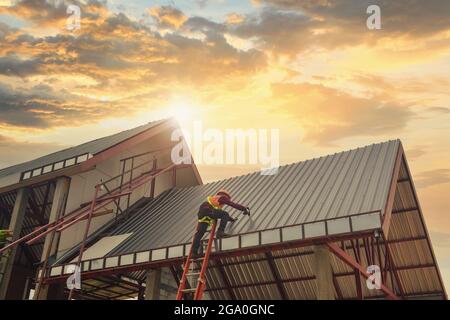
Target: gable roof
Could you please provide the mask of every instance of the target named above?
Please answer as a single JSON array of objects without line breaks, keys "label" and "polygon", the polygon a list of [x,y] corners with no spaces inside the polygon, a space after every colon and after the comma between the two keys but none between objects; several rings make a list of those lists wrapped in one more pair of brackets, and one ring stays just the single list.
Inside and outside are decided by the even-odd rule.
[{"label": "gable roof", "polygon": [[101,138],[97,139],[72,147],[68,148],[40,157],[36,159],[9,167],[0,170],[0,179],[10,176],[15,176],[8,183],[8,185],[19,182],[22,177],[22,174],[30,172],[30,178],[33,177],[32,170],[44,168],[53,164],[63,163],[61,168],[68,167],[64,165],[65,160],[70,161],[70,165],[76,164],[80,161],[85,161],[93,156],[114,146],[128,139],[154,127],[166,121],[166,119],[154,121],[144,125]]},{"label": "gable roof", "polygon": [[[379,265],[384,275],[384,283],[393,294],[406,299],[420,298],[447,299],[446,293],[401,143],[395,140],[281,167],[276,176],[261,176],[258,172],[194,187],[169,190],[153,200],[144,198],[138,208],[130,207],[134,214],[117,227],[108,230],[106,237],[132,234],[102,257],[83,261],[83,272],[86,284],[98,281],[102,276],[120,274],[139,282],[145,281],[146,269],[169,267],[176,273],[189,251],[196,222],[196,213],[199,205],[207,196],[223,186],[232,192],[235,201],[252,207],[252,217],[240,217],[230,231],[232,237],[215,240],[206,275],[208,292],[211,299],[315,299],[317,295],[314,253],[314,244],[334,243],[362,266]],[[354,268],[335,254],[331,258],[335,294],[338,299],[385,298],[387,293],[359,286]],[[49,281],[64,281],[69,273],[70,258],[68,254],[52,266]],[[130,289],[132,294],[137,294],[135,289]],[[91,238],[93,244],[99,238]]]},{"label": "gable roof", "polygon": [[383,214],[390,185],[392,173],[400,141],[395,140],[288,165],[280,167],[276,175],[262,175],[258,172],[198,186],[170,190],[149,203],[122,225],[112,232],[111,235],[134,233],[107,255],[115,255],[190,242],[195,226],[198,207],[207,197],[221,188],[227,189],[233,196],[233,200],[251,208],[252,213],[250,218],[241,216],[233,209],[229,212],[240,219],[230,229],[231,234],[239,234],[344,217],[371,212],[378,212]]}]

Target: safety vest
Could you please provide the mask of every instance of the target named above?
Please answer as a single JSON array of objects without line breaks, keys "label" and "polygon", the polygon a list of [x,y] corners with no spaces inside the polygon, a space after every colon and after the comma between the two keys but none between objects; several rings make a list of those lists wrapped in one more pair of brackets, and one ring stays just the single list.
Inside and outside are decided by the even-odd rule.
[{"label": "safety vest", "polygon": [[7,237],[6,231],[4,230],[0,230],[0,241],[5,241]]},{"label": "safety vest", "polygon": [[[216,210],[221,209],[222,206],[217,202],[215,196],[210,196],[207,198],[207,202]],[[205,216],[198,220],[198,222],[204,222],[208,223],[209,226],[211,226],[215,220],[215,219],[208,216]]]},{"label": "safety vest", "polygon": [[8,237],[5,231],[6,230],[0,230],[0,248],[2,248],[6,245],[7,241],[7,237]]}]

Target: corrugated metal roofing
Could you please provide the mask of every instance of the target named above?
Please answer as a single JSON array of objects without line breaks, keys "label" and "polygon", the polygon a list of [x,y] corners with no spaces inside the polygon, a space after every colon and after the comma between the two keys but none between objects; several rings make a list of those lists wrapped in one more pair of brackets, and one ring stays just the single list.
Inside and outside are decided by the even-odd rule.
[{"label": "corrugated metal roofing", "polygon": [[[280,167],[277,174],[270,176],[261,175],[257,172],[199,186],[170,190],[149,203],[122,225],[112,232],[111,235],[123,234],[133,232],[131,236],[107,255],[112,256],[190,242],[196,223],[196,214],[199,206],[207,197],[223,187],[232,193],[234,201],[250,206],[253,212],[250,218],[241,216],[228,232],[238,234],[346,216],[371,211],[384,211],[396,157],[401,141],[395,140],[288,165]],[[232,215],[238,216],[233,209]]]},{"label": "corrugated metal roofing", "polygon": [[[401,146],[399,141],[388,142],[282,167],[278,175],[271,177],[261,176],[257,173],[200,186],[169,191],[143,206],[142,210],[111,233],[116,234],[134,232],[134,236],[111,252],[110,256],[190,242],[195,224],[195,214],[198,204],[209,194],[224,186],[236,195],[236,200],[244,202],[253,199],[249,204],[254,209],[251,220],[244,217],[233,228],[232,233],[242,233],[313,221],[319,219],[340,217],[373,210],[383,211],[389,187],[393,174],[395,158]],[[340,241],[339,246],[352,258],[364,266],[379,265],[384,276],[384,284],[397,295],[403,298],[421,298],[446,299],[446,294],[417,199],[414,193],[413,183],[403,155],[397,182],[389,232],[385,239],[372,237]],[[317,299],[317,286],[314,267],[314,247],[309,245],[261,252],[245,252],[237,256],[213,257],[207,269],[207,296],[213,299]],[[359,294],[354,269],[332,254],[331,263],[333,272],[335,296],[341,299],[357,299]],[[363,298],[381,299],[386,296],[379,290],[369,290],[362,281],[360,288]],[[145,280],[145,268],[129,272],[136,279]],[[275,273],[271,268],[267,252],[271,253]]]},{"label": "corrugated metal roofing", "polygon": [[160,120],[158,121],[154,121],[144,125],[108,136],[87,142],[74,147],[69,148],[23,163],[9,167],[0,170],[0,178],[3,177],[22,172],[36,168],[84,154],[90,153],[90,154],[94,155],[111,147],[140,133],[149,129],[167,120]]}]

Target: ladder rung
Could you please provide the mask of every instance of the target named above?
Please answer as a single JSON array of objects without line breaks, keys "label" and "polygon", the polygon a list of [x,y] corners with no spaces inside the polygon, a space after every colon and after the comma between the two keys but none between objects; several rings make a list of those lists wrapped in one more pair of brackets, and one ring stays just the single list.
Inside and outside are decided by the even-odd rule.
[{"label": "ladder rung", "polygon": [[200,275],[200,272],[193,272],[195,273],[189,273],[185,275],[187,276],[193,276]]},{"label": "ladder rung", "polygon": [[197,258],[191,259],[191,262],[204,260],[204,257],[201,257]]},{"label": "ladder rung", "polygon": [[196,288],[190,288],[188,289],[183,289],[182,292],[185,293],[195,292],[196,290]]}]

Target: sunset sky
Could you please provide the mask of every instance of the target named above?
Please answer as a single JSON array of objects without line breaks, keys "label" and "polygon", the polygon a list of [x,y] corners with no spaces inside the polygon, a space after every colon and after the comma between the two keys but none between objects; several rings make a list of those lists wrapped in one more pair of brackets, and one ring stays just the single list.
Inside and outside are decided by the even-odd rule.
[{"label": "sunset sky", "polygon": [[[4,167],[73,145],[169,116],[176,116],[187,130],[194,120],[201,120],[206,128],[272,128],[280,130],[280,159],[282,164],[294,162],[400,137],[403,143],[447,289],[450,284],[450,1],[444,0],[354,0],[255,0],[127,1],[123,0],[89,1],[0,0],[0,167]],[[249,166],[230,166],[219,167],[199,167],[205,182],[255,170]],[[81,9],[81,30],[67,31],[67,4],[77,4]],[[368,30],[366,8],[372,4],[380,5],[382,30]]]}]

